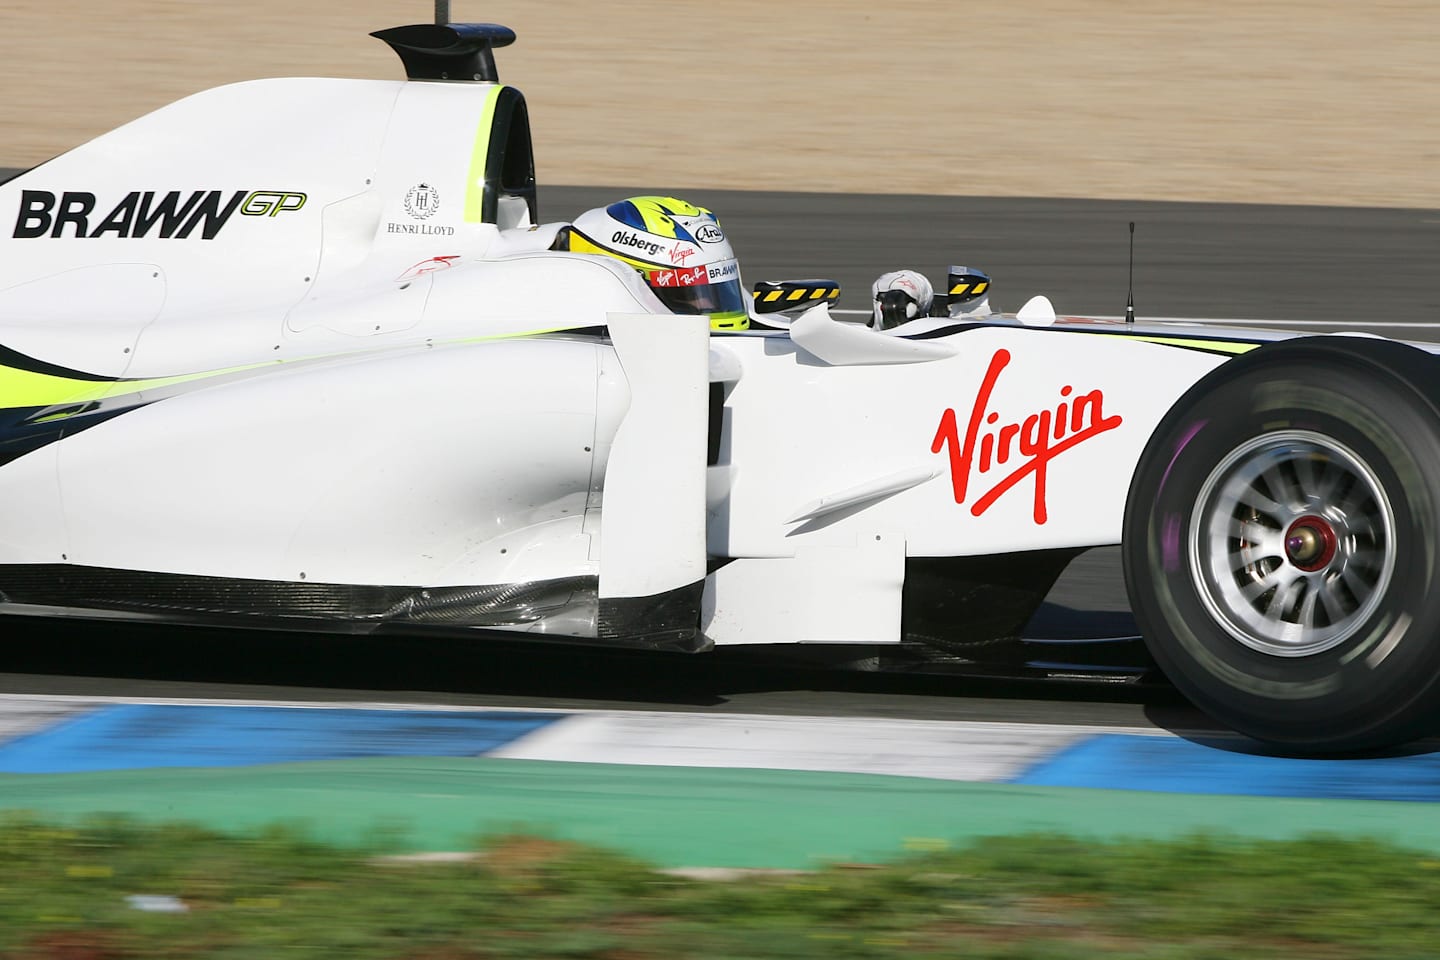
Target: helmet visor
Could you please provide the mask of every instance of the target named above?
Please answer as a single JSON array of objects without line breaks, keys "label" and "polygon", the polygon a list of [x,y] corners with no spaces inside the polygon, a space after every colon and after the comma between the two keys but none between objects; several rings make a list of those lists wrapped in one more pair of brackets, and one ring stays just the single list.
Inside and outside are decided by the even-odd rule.
[{"label": "helmet visor", "polygon": [[650,287],[660,300],[675,313],[692,315],[707,314],[712,317],[712,329],[739,330],[749,327],[747,305],[740,282],[737,261],[729,260],[706,265],[645,271],[645,276]]}]

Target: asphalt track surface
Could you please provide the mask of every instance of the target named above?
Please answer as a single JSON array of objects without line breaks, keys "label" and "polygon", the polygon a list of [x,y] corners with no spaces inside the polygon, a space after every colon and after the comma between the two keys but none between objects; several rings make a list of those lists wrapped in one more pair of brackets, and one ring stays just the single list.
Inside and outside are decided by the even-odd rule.
[{"label": "asphalt track surface", "polygon": [[[995,279],[993,304],[1011,311],[1034,293],[1046,293],[1062,314],[1119,315],[1126,298],[1128,222],[1136,222],[1134,290],[1137,316],[1283,320],[1323,333],[1348,327],[1413,339],[1440,340],[1440,294],[1432,275],[1440,245],[1440,211],[944,197],[834,195],[620,188],[549,187],[541,192],[542,220],[568,219],[590,207],[640,192],[677,194],[716,210],[738,250],[747,281],[821,276],[842,283],[841,309],[864,310],[872,278],[885,270],[912,266],[941,281],[949,263],[980,267]],[[1084,684],[1064,685],[834,672],[757,663],[739,650],[708,658],[445,640],[405,640],[50,623],[11,618],[0,663],[0,693],[476,704],[556,708],[610,708],[1158,726],[1187,732],[1215,727],[1168,688]],[[1132,630],[1115,548],[1102,548],[1079,558],[1060,580],[1032,627],[1034,635],[1108,636]]]}]

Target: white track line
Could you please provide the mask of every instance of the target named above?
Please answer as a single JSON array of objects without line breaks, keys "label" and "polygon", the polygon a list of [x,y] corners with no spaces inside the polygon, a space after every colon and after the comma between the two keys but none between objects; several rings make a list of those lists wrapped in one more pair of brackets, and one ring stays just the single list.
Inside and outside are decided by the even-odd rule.
[{"label": "white track line", "polygon": [[1178,734],[1153,727],[1042,723],[933,720],[863,717],[787,716],[759,714],[702,714],[601,709],[527,708],[389,703],[276,702],[216,699],[15,695],[2,695],[0,709],[10,714],[10,728],[0,723],[0,744],[60,723],[79,712],[115,704],[190,705],[475,713],[515,713],[555,716],[557,721],[483,754],[489,757],[548,761],[721,768],[801,770],[910,776],[978,782],[1004,781],[1076,743],[1093,736],[1123,734],[1172,739]]},{"label": "white track line", "polygon": [[519,713],[563,716],[584,715],[664,719],[726,718],[743,720],[860,721],[878,723],[915,723],[951,727],[969,724],[1032,727],[1054,726],[1068,730],[1084,730],[1163,733],[1160,729],[1141,726],[1050,724],[1042,722],[929,720],[877,717],[854,717],[753,713],[698,713],[679,710],[631,710],[609,707],[528,706],[432,703],[408,701],[323,701],[220,698],[0,693],[0,711],[12,708],[16,711],[48,708],[59,711],[114,705],[160,705],[243,707],[269,707],[312,710],[364,710],[469,713]]},{"label": "white track line", "polygon": [[27,735],[51,728],[72,717],[92,709],[94,705],[69,703],[51,700],[12,702],[11,697],[0,698],[0,745]]},{"label": "white track line", "polygon": [[795,770],[875,774],[977,782],[1004,782],[1080,741],[1096,735],[1125,734],[1162,738],[1177,736],[1165,730],[1134,727],[1095,727],[997,722],[915,720],[872,718],[613,713],[571,716],[490,751],[486,756],[515,759],[653,766]]}]

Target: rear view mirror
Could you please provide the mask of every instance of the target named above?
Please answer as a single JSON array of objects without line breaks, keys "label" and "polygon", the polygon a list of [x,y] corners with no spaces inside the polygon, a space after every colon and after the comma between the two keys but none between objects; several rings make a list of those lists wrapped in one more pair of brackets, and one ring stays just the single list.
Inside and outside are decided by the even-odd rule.
[{"label": "rear view mirror", "polygon": [[753,292],[755,312],[761,314],[807,308],[818,302],[832,302],[839,297],[840,286],[837,281],[825,279],[809,279],[792,281],[760,281],[755,284]]},{"label": "rear view mirror", "polygon": [[988,299],[991,280],[987,273],[978,269],[952,265],[949,269],[947,277],[947,304],[946,311],[950,317],[972,315],[984,315],[992,312]]}]

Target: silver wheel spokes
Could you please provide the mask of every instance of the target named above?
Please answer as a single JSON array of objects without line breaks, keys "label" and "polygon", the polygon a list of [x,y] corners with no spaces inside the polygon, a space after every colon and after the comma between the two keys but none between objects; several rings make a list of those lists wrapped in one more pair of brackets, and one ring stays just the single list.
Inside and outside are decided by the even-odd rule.
[{"label": "silver wheel spokes", "polygon": [[1341,644],[1375,611],[1393,573],[1395,554],[1393,510],[1375,474],[1355,453],[1332,439],[1309,431],[1284,431],[1257,437],[1233,451],[1213,470],[1200,489],[1190,527],[1189,550],[1199,596],[1215,619],[1240,642],[1263,653],[1292,657],[1312,655]]}]

